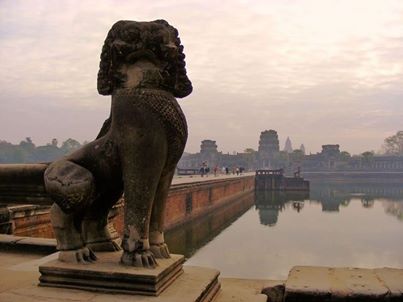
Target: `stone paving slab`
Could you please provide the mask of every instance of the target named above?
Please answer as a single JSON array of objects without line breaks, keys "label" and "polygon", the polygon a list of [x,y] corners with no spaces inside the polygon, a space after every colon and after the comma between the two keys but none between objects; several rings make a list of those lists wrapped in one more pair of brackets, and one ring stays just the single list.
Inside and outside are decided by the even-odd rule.
[{"label": "stone paving slab", "polygon": [[310,301],[391,301],[390,299],[396,299],[394,301],[403,301],[403,269],[371,269],[349,268],[312,267],[306,266],[297,266],[292,269],[285,284],[285,302],[303,301],[301,302]]},{"label": "stone paving slab", "polygon": [[317,299],[311,301],[330,301],[331,283],[329,278],[330,268],[314,267],[302,267],[298,266],[292,268],[289,274],[285,284],[285,301],[301,301],[296,298],[307,298],[309,297]]},{"label": "stone paving slab", "polygon": [[[108,294],[74,289],[54,288],[48,288],[38,287],[40,273],[37,267],[49,261],[57,259],[58,253],[51,254],[45,257],[38,255],[27,253],[26,255],[14,252],[7,252],[0,254],[5,257],[0,257],[0,302],[17,302],[47,302],[53,301],[70,302],[74,301],[97,302],[131,301],[148,302],[176,302],[207,301],[219,292],[213,302],[266,302],[267,296],[260,294],[263,288],[275,286],[284,283],[284,281],[278,281],[247,279],[225,278],[217,279],[219,272],[215,270],[211,269],[189,266],[185,265],[183,274],[168,288],[158,297],[150,297],[134,295],[118,294]],[[204,298],[199,301],[200,293],[204,293]],[[219,282],[222,285],[220,290]]]},{"label": "stone paving slab", "polygon": [[282,281],[276,281],[256,279],[250,279],[228,278],[220,278],[221,286],[222,289],[218,295],[214,302],[267,302],[267,296],[261,293],[263,288],[276,286],[285,283]]},{"label": "stone paving slab", "polygon": [[392,298],[399,298],[403,301],[403,269],[387,268],[384,268],[380,269],[375,269],[375,272],[379,279],[381,279],[385,286],[389,289],[390,293],[389,296]]},{"label": "stone paving slab", "polygon": [[332,297],[350,298],[351,297],[364,298],[378,300],[388,295],[389,291],[387,287],[381,282],[375,273],[375,271],[371,269],[349,268],[334,268],[329,276],[332,282],[331,291]]},{"label": "stone paving slab", "polygon": [[157,297],[120,294],[111,294],[73,289],[46,287],[38,287],[40,273],[38,267],[57,258],[58,252],[44,257],[27,252],[26,254],[7,251],[8,252],[1,252],[0,256],[0,302],[24,302],[28,301],[37,302],[59,301],[66,302],[76,301],[101,302],[124,301],[157,302],[205,302],[209,301],[216,295],[220,288],[220,284],[218,280],[219,271],[212,269],[189,266],[184,266],[184,273],[164,291]]}]

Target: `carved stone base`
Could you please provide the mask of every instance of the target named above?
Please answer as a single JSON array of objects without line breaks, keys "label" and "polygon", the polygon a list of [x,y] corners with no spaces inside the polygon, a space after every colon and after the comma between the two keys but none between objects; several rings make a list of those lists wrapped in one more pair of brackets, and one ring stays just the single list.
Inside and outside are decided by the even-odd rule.
[{"label": "carved stone base", "polygon": [[158,259],[158,266],[154,269],[150,269],[124,266],[119,263],[122,252],[105,252],[96,254],[98,259],[95,263],[85,265],[81,264],[66,263],[55,260],[51,261],[40,266],[39,270],[41,274],[39,286],[58,287],[96,291],[111,293],[120,293],[135,294],[157,296],[165,289],[179,276],[183,273],[182,265],[184,261],[184,256],[172,254],[170,259]]}]

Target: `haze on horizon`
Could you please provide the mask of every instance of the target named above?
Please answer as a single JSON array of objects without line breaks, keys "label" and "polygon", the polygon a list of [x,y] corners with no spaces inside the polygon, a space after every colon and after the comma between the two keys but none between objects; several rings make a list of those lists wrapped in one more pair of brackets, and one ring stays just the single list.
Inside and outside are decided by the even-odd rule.
[{"label": "haze on horizon", "polygon": [[287,136],[291,138],[294,148],[303,143],[307,152],[319,152],[322,144],[340,144],[341,148],[355,154],[370,150],[379,150],[385,137],[395,134],[403,126],[403,2],[396,0],[372,1],[326,0],[276,1],[272,0],[202,1],[114,1],[110,0],[86,1],[24,1],[2,0],[0,4],[0,58],[2,65],[0,72],[0,139],[16,143],[29,136],[37,144],[45,144],[55,137],[62,141],[70,137],[83,141],[94,139],[109,113],[110,99],[97,95],[96,82],[100,51],[107,32],[114,22],[121,19],[141,21],[165,19],[178,29],[185,49],[188,74],[193,83],[194,93],[179,101],[187,117],[189,128],[189,137],[186,152],[198,152],[201,139],[215,139],[221,152],[243,151],[247,147],[257,149],[260,131],[273,128],[279,132],[281,149]]}]

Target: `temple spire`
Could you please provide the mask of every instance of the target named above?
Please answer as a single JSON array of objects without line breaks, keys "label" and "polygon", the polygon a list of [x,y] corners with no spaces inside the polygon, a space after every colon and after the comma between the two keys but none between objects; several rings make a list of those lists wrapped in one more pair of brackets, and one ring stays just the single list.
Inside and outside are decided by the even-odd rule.
[{"label": "temple spire", "polygon": [[292,153],[293,150],[291,141],[289,137],[287,137],[284,148],[284,151],[288,153]]}]

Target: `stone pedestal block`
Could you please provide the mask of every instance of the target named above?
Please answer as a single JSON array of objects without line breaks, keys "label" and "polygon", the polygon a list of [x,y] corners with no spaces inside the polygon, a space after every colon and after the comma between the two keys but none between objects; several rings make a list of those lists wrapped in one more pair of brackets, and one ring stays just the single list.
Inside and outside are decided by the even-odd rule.
[{"label": "stone pedestal block", "polygon": [[114,293],[121,293],[157,296],[171,284],[176,279],[183,273],[182,265],[184,261],[184,256],[172,254],[170,259],[158,259],[158,266],[154,269],[141,268],[124,266],[120,262],[121,252],[105,252],[103,253],[97,253],[98,260],[94,263],[86,264],[65,263],[58,260],[51,261],[43,265],[39,266],[40,276],[40,286],[57,287]]}]

